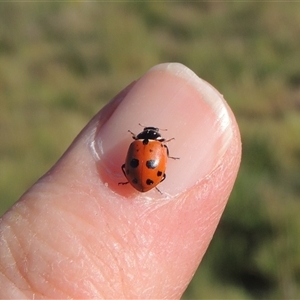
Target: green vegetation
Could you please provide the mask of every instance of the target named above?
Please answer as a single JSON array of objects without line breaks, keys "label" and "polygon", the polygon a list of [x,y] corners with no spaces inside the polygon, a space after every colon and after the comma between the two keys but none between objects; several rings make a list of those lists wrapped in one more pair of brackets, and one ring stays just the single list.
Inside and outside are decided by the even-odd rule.
[{"label": "green vegetation", "polygon": [[1,197],[0,208],[2,213],[40,176],[57,160],[79,131],[98,110],[104,104],[123,87],[157,63],[168,61],[178,61],[184,63],[222,92],[236,115],[241,131],[243,142],[243,159],[240,173],[229,203],[209,249],[198,272],[184,295],[184,299],[294,299],[300,296],[300,175],[300,4],[291,2],[176,2],[172,3],[154,2],[104,3],[72,2],[22,3],[0,3],[0,193]]}]

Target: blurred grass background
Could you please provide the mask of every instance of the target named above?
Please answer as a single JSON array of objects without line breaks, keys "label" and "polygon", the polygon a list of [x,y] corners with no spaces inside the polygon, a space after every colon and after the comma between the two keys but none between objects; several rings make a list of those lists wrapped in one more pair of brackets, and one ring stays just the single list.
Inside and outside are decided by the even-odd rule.
[{"label": "blurred grass background", "polygon": [[55,2],[39,3],[0,3],[0,213],[4,213],[28,187],[52,166],[91,117],[120,90],[155,64],[167,61],[180,61],[212,84],[223,94],[236,115],[241,131],[243,143],[243,159],[240,172],[229,203],[214,238],[199,270],[184,295],[184,299],[297,299],[300,294],[300,196],[300,56],[300,3],[274,2],[133,2],[128,3]]}]

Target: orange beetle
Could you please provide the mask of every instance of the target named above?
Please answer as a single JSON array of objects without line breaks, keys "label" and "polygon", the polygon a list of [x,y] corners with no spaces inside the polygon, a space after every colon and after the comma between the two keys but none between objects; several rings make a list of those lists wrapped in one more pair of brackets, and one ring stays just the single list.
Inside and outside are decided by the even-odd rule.
[{"label": "orange beetle", "polygon": [[130,144],[125,163],[121,168],[128,181],[118,183],[123,185],[129,183],[137,190],[141,192],[146,192],[155,187],[160,193],[160,191],[156,186],[166,178],[165,169],[166,171],[167,158],[179,159],[175,157],[170,157],[168,147],[164,144],[174,138],[167,140],[164,139],[159,132],[159,128],[153,127],[144,127],[144,130],[136,136],[135,134],[130,131],[135,141]]}]

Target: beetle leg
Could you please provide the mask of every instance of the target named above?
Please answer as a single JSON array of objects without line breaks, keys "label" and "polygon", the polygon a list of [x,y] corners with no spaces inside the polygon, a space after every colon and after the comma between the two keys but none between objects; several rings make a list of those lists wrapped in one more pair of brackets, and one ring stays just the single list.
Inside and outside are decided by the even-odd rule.
[{"label": "beetle leg", "polygon": [[166,178],[166,174],[164,172],[164,174],[160,182],[160,183],[164,181]]},{"label": "beetle leg", "polygon": [[156,186],[155,188],[161,195],[162,193]]},{"label": "beetle leg", "polygon": [[[126,178],[127,178],[125,170],[125,165],[124,163],[121,167],[123,173]],[[126,182],[119,182],[118,185],[124,185],[130,183],[128,181]]]},{"label": "beetle leg", "polygon": [[[160,183],[165,180],[166,176],[166,174],[164,174],[160,182]],[[156,187],[155,187],[157,191],[161,194],[163,193]]]},{"label": "beetle leg", "polygon": [[168,158],[175,159],[181,159],[179,157],[175,157],[169,156],[169,150],[167,146],[168,145],[164,145],[165,149],[166,147],[167,153]]}]

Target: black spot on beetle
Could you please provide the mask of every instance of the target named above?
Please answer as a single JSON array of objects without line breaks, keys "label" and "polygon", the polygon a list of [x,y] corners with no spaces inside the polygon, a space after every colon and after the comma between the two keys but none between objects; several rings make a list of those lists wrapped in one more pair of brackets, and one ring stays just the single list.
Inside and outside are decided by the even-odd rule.
[{"label": "black spot on beetle", "polygon": [[132,183],[137,184],[138,182],[137,178],[134,178],[132,181]]},{"label": "black spot on beetle", "polygon": [[158,160],[148,160],[147,162],[146,160],[146,164],[147,168],[152,169],[154,169],[158,166],[159,162]]},{"label": "black spot on beetle", "polygon": [[133,168],[137,168],[139,165],[139,160],[134,158],[130,161],[130,166]]},{"label": "black spot on beetle", "polygon": [[158,171],[157,174],[158,177],[161,177],[163,173],[160,171]]},{"label": "black spot on beetle", "polygon": [[147,185],[152,185],[154,183],[151,179],[147,179],[146,182]]}]

